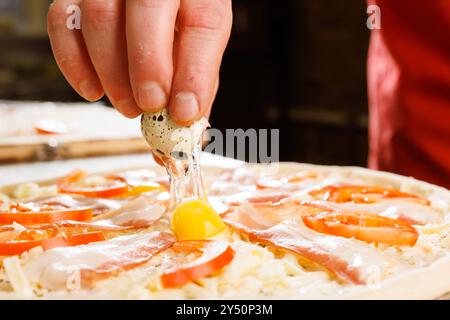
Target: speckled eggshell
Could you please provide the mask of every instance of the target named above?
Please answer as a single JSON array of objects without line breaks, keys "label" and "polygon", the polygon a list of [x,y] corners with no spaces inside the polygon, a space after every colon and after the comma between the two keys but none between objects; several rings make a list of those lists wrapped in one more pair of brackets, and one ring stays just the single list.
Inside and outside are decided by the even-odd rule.
[{"label": "speckled eggshell", "polygon": [[181,155],[185,156],[191,154],[195,145],[200,140],[203,133],[209,125],[208,121],[204,118],[201,119],[188,127],[181,126],[172,121],[166,109],[156,112],[147,112],[142,115],[141,122],[141,131],[152,150],[160,155],[167,156]]}]

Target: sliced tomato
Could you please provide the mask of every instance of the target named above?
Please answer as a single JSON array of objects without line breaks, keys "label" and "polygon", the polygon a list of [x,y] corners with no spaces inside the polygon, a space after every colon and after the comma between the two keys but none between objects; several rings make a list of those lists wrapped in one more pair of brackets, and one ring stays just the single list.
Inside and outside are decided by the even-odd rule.
[{"label": "sliced tomato", "polygon": [[342,202],[369,203],[377,202],[381,198],[406,198],[429,206],[429,201],[412,194],[402,192],[396,189],[376,186],[351,186],[327,186],[320,189],[311,191],[310,195],[318,197],[325,201]]},{"label": "sliced tomato", "polygon": [[94,198],[125,198],[138,196],[143,193],[158,191],[167,191],[161,184],[148,180],[154,177],[143,170],[134,172],[126,173],[119,175],[109,175],[104,178],[111,183],[106,185],[93,187],[89,186],[82,186],[81,182],[86,175],[85,171],[77,170],[67,176],[59,180],[57,184],[58,188],[61,193],[76,194]]},{"label": "sliced tomato", "polygon": [[418,238],[418,231],[407,223],[402,221],[369,213],[355,212],[348,213],[346,212],[321,212],[323,213],[303,216],[302,219],[306,226],[318,232],[338,236],[349,238],[355,238],[370,243],[384,243],[392,245],[401,245],[414,246]]},{"label": "sliced tomato", "polygon": [[76,170],[67,176],[61,179],[57,183],[58,189],[60,193],[76,194],[94,198],[107,198],[121,196],[129,191],[129,186],[123,179],[114,177],[107,177],[107,179],[110,183],[106,185],[91,187],[93,186],[80,186],[79,184],[84,177],[86,177],[86,173],[81,170]]},{"label": "sliced tomato", "polygon": [[41,119],[35,123],[34,130],[39,134],[45,135],[54,134],[62,134],[67,133],[68,129],[66,125],[62,122],[50,119]]},{"label": "sliced tomato", "polygon": [[[104,241],[105,238],[102,232],[93,232],[64,236],[53,236],[54,232],[44,231],[40,232],[36,230],[31,231],[27,230],[19,234],[15,240],[8,241],[0,243],[0,256],[18,255],[35,247],[41,246],[45,251],[53,248],[60,247],[76,246],[93,242]],[[41,237],[47,236],[47,239],[31,240],[26,240],[35,238],[36,236]]]},{"label": "sliced tomato", "polygon": [[58,203],[50,204],[42,204],[30,203],[22,204],[17,202],[8,204],[8,211],[0,211],[0,225],[7,225],[15,222],[23,225],[44,224],[52,223],[63,220],[88,221],[92,219],[93,214],[91,208],[71,208]]},{"label": "sliced tomato", "polygon": [[[123,231],[133,229],[133,227],[125,226],[120,226],[112,224],[107,224],[97,223],[100,221],[90,222],[83,222],[67,220],[63,220],[58,222],[49,224],[44,224],[33,226],[27,226],[27,230],[31,234],[36,231],[36,235],[37,234],[44,232],[50,233],[55,231],[62,232],[66,234],[71,234],[85,232],[96,232],[101,231],[104,233],[110,232]],[[3,231],[10,231],[15,229],[11,226],[3,226],[3,230],[0,228],[0,233]],[[33,235],[33,239],[37,239],[35,235]],[[24,232],[22,236],[25,236]]]},{"label": "sliced tomato", "polygon": [[182,241],[175,243],[172,249],[178,252],[195,253],[201,252],[201,256],[192,262],[165,271],[161,277],[163,287],[170,288],[180,286],[194,280],[211,275],[230,263],[234,257],[235,253],[228,243],[219,241]]}]

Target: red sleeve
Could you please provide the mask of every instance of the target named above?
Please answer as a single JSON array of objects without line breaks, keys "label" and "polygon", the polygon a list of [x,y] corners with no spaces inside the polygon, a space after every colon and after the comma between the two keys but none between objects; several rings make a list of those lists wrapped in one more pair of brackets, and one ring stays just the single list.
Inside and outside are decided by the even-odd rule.
[{"label": "red sleeve", "polygon": [[369,135],[370,139],[369,166],[375,169],[390,171],[424,180],[450,188],[450,0],[421,1],[401,0],[372,0],[368,4],[377,4],[381,10],[381,30],[372,30],[368,62],[368,84],[370,115]]}]

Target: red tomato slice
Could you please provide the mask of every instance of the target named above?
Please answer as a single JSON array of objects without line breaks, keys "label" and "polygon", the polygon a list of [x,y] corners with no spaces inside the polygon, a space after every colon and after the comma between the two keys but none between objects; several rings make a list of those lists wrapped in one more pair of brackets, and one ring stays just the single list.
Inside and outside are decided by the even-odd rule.
[{"label": "red tomato slice", "polygon": [[[76,246],[93,242],[104,241],[105,239],[104,235],[100,232],[92,232],[88,233],[64,236],[52,236],[52,232],[49,233],[49,238],[41,240],[21,240],[21,238],[29,238],[34,236],[30,233],[24,235],[18,234],[18,240],[13,240],[0,243],[0,256],[18,255],[35,247],[42,246],[45,251],[54,248],[59,247]],[[42,236],[43,232],[38,235]]]},{"label": "red tomato slice", "polygon": [[163,287],[170,288],[180,286],[190,281],[211,275],[230,263],[234,257],[235,253],[228,243],[219,241],[206,241],[182,241],[175,243],[172,249],[188,253],[201,252],[201,256],[192,262],[166,271],[161,277]]},{"label": "red tomato slice", "polygon": [[429,206],[429,201],[412,194],[402,192],[396,189],[373,186],[327,186],[317,190],[310,191],[310,195],[319,197],[323,200],[327,201],[340,202],[371,203],[378,201],[381,198],[407,198]]},{"label": "red tomato slice", "polygon": [[80,170],[76,170],[67,176],[59,180],[57,184],[59,192],[63,193],[83,195],[84,196],[94,198],[105,198],[116,197],[124,194],[129,191],[129,187],[127,183],[121,179],[116,178],[112,177],[106,177],[111,183],[107,185],[94,187],[87,187],[79,186],[75,184],[83,179],[86,175],[85,171]]},{"label": "red tomato slice", "polygon": [[6,225],[11,224],[14,222],[24,225],[41,224],[45,224],[57,222],[63,220],[86,221],[91,220],[93,215],[91,208],[70,208],[66,206],[57,204],[41,204],[29,203],[25,204],[17,203],[10,203],[8,211],[0,211],[0,225]]},{"label": "red tomato slice", "polygon": [[349,238],[355,238],[370,243],[384,243],[392,245],[403,245],[414,246],[418,238],[418,234],[417,230],[408,224],[402,221],[369,213],[358,213],[354,212],[350,213],[342,212],[323,212],[318,214],[302,216],[302,219],[306,226],[318,232],[338,236]]},{"label": "red tomato slice", "polygon": [[28,229],[35,230],[33,229],[46,230],[50,229],[67,230],[79,230],[98,231],[102,231],[106,232],[113,231],[120,231],[133,229],[133,226],[122,226],[111,224],[103,224],[95,223],[99,221],[98,220],[94,222],[84,222],[67,220],[63,220],[58,222],[50,224],[46,224],[37,226],[29,226]]},{"label": "red tomato slice", "polygon": [[66,125],[63,123],[55,120],[49,119],[44,119],[37,121],[34,127],[35,131],[39,134],[45,135],[52,134],[62,134],[67,133],[68,130]]}]

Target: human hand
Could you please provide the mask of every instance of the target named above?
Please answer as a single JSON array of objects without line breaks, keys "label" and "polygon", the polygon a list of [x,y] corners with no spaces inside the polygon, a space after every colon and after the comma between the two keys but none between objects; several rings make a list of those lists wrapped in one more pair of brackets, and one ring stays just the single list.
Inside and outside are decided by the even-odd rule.
[{"label": "human hand", "polygon": [[[230,35],[232,20],[231,0],[56,0],[51,6],[48,13],[48,31],[55,58],[63,74],[74,89],[86,100],[93,101],[100,99],[105,93],[115,108],[127,117],[133,118],[145,111],[156,111],[168,105],[171,117],[179,124],[188,125],[209,113],[213,101],[218,87],[218,78],[221,60]],[[71,5],[77,5],[81,10],[82,30],[70,30],[66,25],[68,15],[67,8]]]}]

